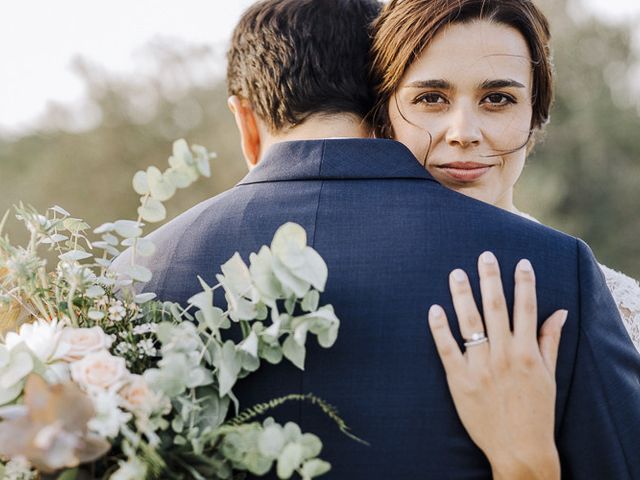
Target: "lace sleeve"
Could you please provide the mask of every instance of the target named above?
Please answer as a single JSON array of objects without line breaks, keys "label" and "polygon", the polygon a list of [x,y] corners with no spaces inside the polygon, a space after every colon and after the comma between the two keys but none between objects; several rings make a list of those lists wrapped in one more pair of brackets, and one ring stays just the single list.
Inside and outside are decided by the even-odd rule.
[{"label": "lace sleeve", "polygon": [[607,284],[610,290],[619,310],[624,324],[636,348],[640,351],[640,284],[635,280],[621,273],[602,265],[600,266],[605,276]]}]

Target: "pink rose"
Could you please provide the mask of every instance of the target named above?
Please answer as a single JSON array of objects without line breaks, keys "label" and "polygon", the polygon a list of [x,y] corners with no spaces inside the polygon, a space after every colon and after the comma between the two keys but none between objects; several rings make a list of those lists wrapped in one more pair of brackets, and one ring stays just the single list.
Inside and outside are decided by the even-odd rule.
[{"label": "pink rose", "polygon": [[124,380],[128,377],[129,373],[126,367],[125,359],[111,355],[107,350],[102,350],[97,352],[87,354],[82,359],[71,364],[71,375],[74,381],[85,388],[96,387],[106,389],[115,385]]},{"label": "pink rose", "polygon": [[80,360],[88,354],[107,349],[111,346],[112,340],[101,328],[96,326],[92,328],[78,328],[68,327],[64,328],[61,338],[61,342],[67,349],[63,358],[66,362],[74,362]]}]

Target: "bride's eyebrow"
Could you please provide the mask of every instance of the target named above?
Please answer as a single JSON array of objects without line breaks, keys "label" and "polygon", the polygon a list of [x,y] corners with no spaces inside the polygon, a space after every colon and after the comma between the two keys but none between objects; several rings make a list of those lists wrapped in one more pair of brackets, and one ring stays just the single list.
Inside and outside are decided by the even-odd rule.
[{"label": "bride's eyebrow", "polygon": [[424,88],[446,90],[452,90],[453,88],[450,82],[442,79],[433,79],[429,80],[417,80],[407,84],[404,88]]},{"label": "bride's eyebrow", "polygon": [[514,87],[517,88],[527,88],[523,84],[515,80],[511,79],[498,79],[494,80],[486,80],[478,86],[479,88],[485,90],[497,89]]}]

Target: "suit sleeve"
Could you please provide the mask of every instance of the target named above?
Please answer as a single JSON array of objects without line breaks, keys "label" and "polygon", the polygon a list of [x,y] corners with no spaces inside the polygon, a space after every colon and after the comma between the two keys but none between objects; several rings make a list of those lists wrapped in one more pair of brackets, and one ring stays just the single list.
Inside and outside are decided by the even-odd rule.
[{"label": "suit sleeve", "polygon": [[601,270],[588,246],[578,240],[579,309],[575,355],[572,377],[563,416],[560,420],[557,442],[560,454],[564,479],[640,479],[640,357],[625,329],[614,301],[610,293]]}]

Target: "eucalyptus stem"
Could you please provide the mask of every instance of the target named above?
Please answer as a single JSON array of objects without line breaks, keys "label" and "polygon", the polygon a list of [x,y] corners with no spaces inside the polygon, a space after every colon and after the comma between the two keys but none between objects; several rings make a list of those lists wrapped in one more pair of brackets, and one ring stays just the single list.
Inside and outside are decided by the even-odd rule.
[{"label": "eucalyptus stem", "polygon": [[[135,258],[138,240],[137,236],[134,240],[132,248],[131,261],[131,266],[135,265]],[[147,201],[150,196],[150,192],[144,195],[144,196],[141,203],[141,211],[143,210],[146,205]],[[137,219],[136,222],[139,227],[141,226],[142,218],[142,214],[139,214]]]},{"label": "eucalyptus stem", "polygon": [[71,287],[69,291],[69,293],[67,297],[67,307],[72,324],[75,328],[79,326],[78,320],[75,314],[73,307],[73,299],[75,295],[76,288],[75,287]]}]

